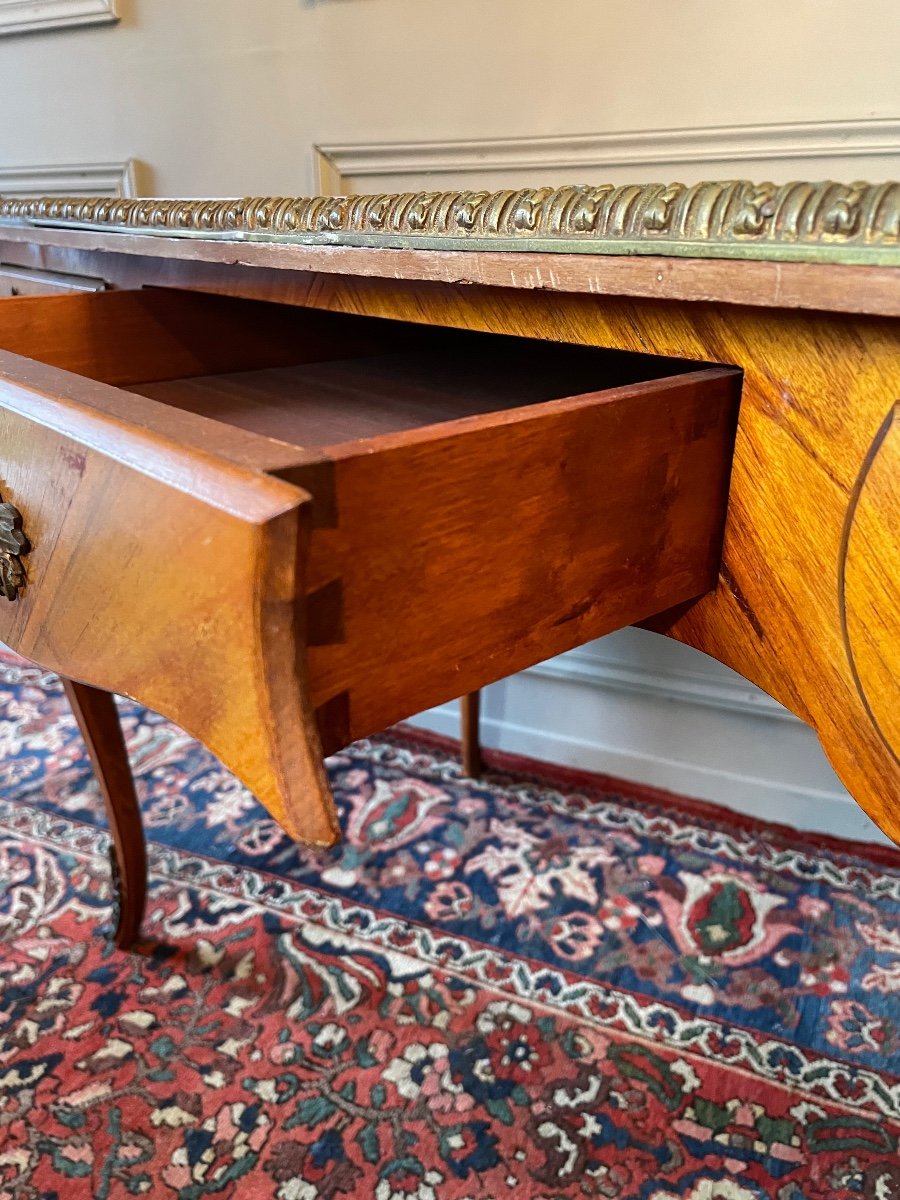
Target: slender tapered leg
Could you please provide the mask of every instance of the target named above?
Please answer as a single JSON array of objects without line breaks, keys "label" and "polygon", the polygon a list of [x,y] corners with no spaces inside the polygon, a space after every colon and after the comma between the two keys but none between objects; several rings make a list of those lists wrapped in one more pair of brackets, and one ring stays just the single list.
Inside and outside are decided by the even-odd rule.
[{"label": "slender tapered leg", "polygon": [[474,691],[460,698],[461,716],[462,765],[464,773],[471,778],[479,778],[482,770],[482,762],[480,738],[480,691]]},{"label": "slender tapered leg", "polygon": [[133,777],[114,699],[110,693],[64,678],[63,685],[89,753],[104,801],[112,840],[110,856],[116,907],[114,939],[117,946],[127,950],[137,939],[145,907],[147,866],[143,830]]}]

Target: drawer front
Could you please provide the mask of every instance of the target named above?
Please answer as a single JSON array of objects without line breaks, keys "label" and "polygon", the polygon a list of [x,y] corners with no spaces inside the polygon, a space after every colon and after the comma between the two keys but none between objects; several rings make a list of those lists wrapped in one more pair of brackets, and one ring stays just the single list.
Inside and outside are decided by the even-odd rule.
[{"label": "drawer front", "polygon": [[[0,598],[0,639],[27,657],[80,681],[134,697],[173,718],[220,755],[293,835],[328,845],[337,829],[309,716],[295,639],[294,602],[299,588],[297,550],[310,497],[301,489],[184,443],[184,417],[177,425],[179,439],[115,416],[122,400],[115,389],[0,351],[0,494],[0,545],[21,586],[7,589],[16,599]],[[10,555],[14,510],[19,514],[26,544],[18,556]],[[152,401],[141,400],[142,408],[162,426],[166,417]],[[191,436],[202,443],[204,422],[198,418]]]}]

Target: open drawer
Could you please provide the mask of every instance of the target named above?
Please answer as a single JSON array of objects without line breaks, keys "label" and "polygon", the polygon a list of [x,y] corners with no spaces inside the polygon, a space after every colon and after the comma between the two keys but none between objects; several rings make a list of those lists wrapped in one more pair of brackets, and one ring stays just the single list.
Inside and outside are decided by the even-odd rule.
[{"label": "open drawer", "polygon": [[97,687],[127,694],[174,719],[211,748],[294,836],[329,845],[339,833],[321,759],[350,740],[708,591],[716,585],[740,386],[740,371],[571,345],[409,325],[182,291],[148,290],[5,299],[0,304],[0,491],[29,544],[17,557],[9,540],[3,564],[14,602],[0,598],[0,639],[42,665]]}]

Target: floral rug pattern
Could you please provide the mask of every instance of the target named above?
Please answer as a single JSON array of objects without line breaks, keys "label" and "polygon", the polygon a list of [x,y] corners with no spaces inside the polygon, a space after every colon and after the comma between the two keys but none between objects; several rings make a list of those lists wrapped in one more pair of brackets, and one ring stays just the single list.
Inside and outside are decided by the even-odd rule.
[{"label": "floral rug pattern", "polygon": [[708,809],[525,764],[469,782],[448,750],[399,732],[357,744],[328,762],[347,840],[329,853],[297,847],[207,752],[166,721],[127,702],[121,709],[140,787],[152,873],[144,942],[133,955],[109,947],[110,900],[102,808],[77,730],[56,678],[6,654],[0,670],[0,1200],[74,1200],[78,1197],[274,1197],[281,1200],[374,1196],[376,1200],[601,1197],[641,1200],[893,1200],[900,1197],[900,854],[851,846],[846,853]]}]

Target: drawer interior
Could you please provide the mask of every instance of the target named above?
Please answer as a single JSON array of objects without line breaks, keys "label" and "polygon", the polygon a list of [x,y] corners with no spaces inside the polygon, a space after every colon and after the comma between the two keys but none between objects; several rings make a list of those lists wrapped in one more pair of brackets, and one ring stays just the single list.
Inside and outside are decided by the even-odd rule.
[{"label": "drawer interior", "polygon": [[314,452],[373,438],[695,371],[694,362],[462,330],[438,329],[373,318],[331,313],[199,293],[149,288],[136,291],[18,300],[19,320],[5,311],[0,324],[0,347],[152,399],[172,408]]},{"label": "drawer interior", "polygon": [[162,402],[254,432],[292,442],[310,450],[322,450],[339,444],[512,409],[679,373],[693,365],[587,348],[547,344],[511,337],[461,333],[441,346],[297,365],[132,385],[128,389]]}]

